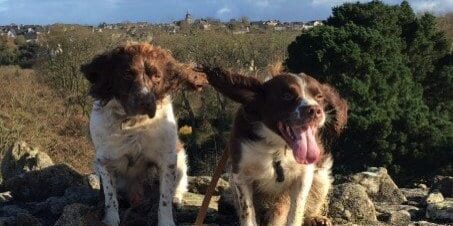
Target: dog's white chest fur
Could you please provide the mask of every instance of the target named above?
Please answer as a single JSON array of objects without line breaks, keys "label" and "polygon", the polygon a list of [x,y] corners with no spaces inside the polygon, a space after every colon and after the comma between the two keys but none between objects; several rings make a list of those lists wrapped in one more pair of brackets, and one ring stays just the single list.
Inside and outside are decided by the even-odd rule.
[{"label": "dog's white chest fur", "polygon": [[127,154],[134,155],[141,155],[151,161],[159,161],[166,152],[175,150],[177,135],[177,128],[170,99],[168,96],[157,108],[155,117],[151,119],[147,116],[137,116],[133,118],[127,119],[122,107],[117,101],[113,100],[103,107],[100,107],[96,102],[91,115],[90,128],[92,139],[97,151],[96,154],[97,159],[104,160],[115,160]]},{"label": "dog's white chest fur", "polygon": [[[276,194],[285,191],[294,181],[299,176],[309,174],[313,174],[315,168],[313,164],[308,165],[298,164],[295,160],[291,149],[286,144],[284,140],[270,130],[266,126],[262,125],[258,125],[258,134],[265,138],[257,142],[249,141],[242,142],[242,148],[240,164],[239,165],[242,177],[255,184],[257,189],[263,192]],[[281,182],[277,182],[277,173],[274,165],[277,161],[280,167],[281,166],[284,176],[284,180]]]}]

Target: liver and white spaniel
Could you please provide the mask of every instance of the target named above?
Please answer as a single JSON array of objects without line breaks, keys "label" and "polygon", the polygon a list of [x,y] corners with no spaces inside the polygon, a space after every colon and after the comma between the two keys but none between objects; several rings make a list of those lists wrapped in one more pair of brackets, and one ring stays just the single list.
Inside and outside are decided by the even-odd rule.
[{"label": "liver and white spaniel", "polygon": [[150,173],[151,166],[158,166],[160,182],[160,196],[158,216],[159,225],[175,225],[172,212],[172,202],[180,203],[187,186],[187,169],[185,152],[178,139],[176,121],[172,106],[171,93],[180,90],[182,84],[195,89],[207,84],[206,77],[203,73],[194,71],[192,66],[178,63],[168,52],[160,48],[147,44],[128,44],[117,48],[96,57],[89,63],[82,66],[81,70],[91,84],[90,94],[95,100],[90,121],[90,132],[96,151],[95,170],[101,179],[105,198],[105,210],[104,223],[111,225],[119,225],[120,221],[118,210],[117,189],[120,183],[125,184],[128,192],[129,200],[132,205],[137,204],[143,195],[143,182]]},{"label": "liver and white spaniel", "polygon": [[[308,225],[331,225],[330,221],[322,215],[321,210],[325,203],[327,194],[332,182],[330,174],[332,163],[331,155],[325,152],[321,140],[320,131],[327,128],[338,134],[345,125],[347,120],[347,104],[332,87],[326,84],[322,84],[310,76],[303,74],[282,73],[263,83],[254,78],[228,72],[218,68],[212,69],[207,68],[203,71],[207,74],[209,83],[221,93],[242,105],[237,112],[230,139],[227,148],[231,157],[232,171],[229,178],[235,194],[235,202],[241,225],[245,226],[264,225],[289,225],[300,226],[304,223]],[[334,112],[334,118],[329,118],[327,112]]]}]

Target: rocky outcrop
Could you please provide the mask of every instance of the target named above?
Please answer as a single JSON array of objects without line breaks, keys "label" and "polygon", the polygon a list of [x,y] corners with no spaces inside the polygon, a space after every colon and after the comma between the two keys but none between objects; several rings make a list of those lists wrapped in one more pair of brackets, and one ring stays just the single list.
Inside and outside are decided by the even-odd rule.
[{"label": "rocky outcrop", "polygon": [[446,222],[453,222],[453,198],[442,199],[438,198],[434,203],[431,199],[431,202],[427,202],[428,204],[426,210],[426,217],[430,219],[435,220]]},{"label": "rocky outcrop", "polygon": [[360,185],[364,187],[367,193],[373,201],[378,202],[382,202],[394,204],[400,204],[407,201],[406,197],[404,195],[388,174],[386,169],[381,167],[382,168],[370,167],[367,171],[355,174],[351,177],[351,181]]},{"label": "rocky outcrop", "polygon": [[74,186],[79,186],[83,185],[83,176],[78,173],[68,165],[60,164],[62,165],[56,165],[39,170],[28,172],[22,175],[16,176],[9,179],[4,182],[4,188],[9,191],[10,191],[15,200],[20,201],[42,201],[52,196],[63,196],[67,188]]},{"label": "rocky outcrop", "polygon": [[[203,194],[205,194],[209,185],[211,181],[211,177],[209,176],[200,176],[194,177],[190,176],[189,179],[189,184],[188,188],[189,192]],[[218,195],[229,187],[229,183],[225,180],[223,178],[219,178],[219,180],[215,189],[213,195]]]},{"label": "rocky outcrop", "polygon": [[453,197],[453,176],[441,176],[437,175],[439,176],[434,177],[433,183],[431,189],[431,191],[439,191],[445,197]]},{"label": "rocky outcrop", "polygon": [[[82,175],[69,166],[64,164],[54,165],[50,159],[36,149],[19,142],[5,153],[10,156],[2,160],[2,175],[6,175],[0,186],[0,226],[4,225],[51,226],[76,225],[81,226],[102,225],[103,204],[99,178],[94,174]],[[344,177],[343,183],[333,186],[330,196],[328,215],[336,225],[402,225],[425,226],[450,225],[453,223],[453,200],[450,196],[450,177],[437,176],[430,188],[421,184],[413,188],[398,188],[384,168],[371,168],[367,171]],[[236,212],[234,208],[233,197],[227,180],[222,179],[216,189],[208,209],[208,213],[205,223],[209,225],[232,225],[237,224]],[[132,208],[125,202],[120,200],[120,214],[122,221],[122,225],[155,225],[157,221],[157,214],[158,192],[152,192],[158,189],[158,185],[154,184],[148,188],[147,196],[139,206]],[[182,207],[175,208],[175,215],[178,225],[193,225],[198,211],[211,178],[203,175],[203,177],[189,177],[189,191],[184,197]]]},{"label": "rocky outcrop", "polygon": [[9,148],[5,153],[2,159],[1,164],[1,172],[2,180],[7,180],[15,176],[21,175],[24,173],[36,170],[40,170],[53,165],[52,159],[45,153],[40,151],[36,148],[32,148],[24,142],[17,142]]},{"label": "rocky outcrop", "polygon": [[369,197],[365,189],[361,186],[357,184],[351,183],[343,183],[345,184],[336,185],[330,197],[329,210],[329,215],[335,222],[340,223],[354,222],[359,223],[375,223],[377,220],[375,209],[373,204]]}]

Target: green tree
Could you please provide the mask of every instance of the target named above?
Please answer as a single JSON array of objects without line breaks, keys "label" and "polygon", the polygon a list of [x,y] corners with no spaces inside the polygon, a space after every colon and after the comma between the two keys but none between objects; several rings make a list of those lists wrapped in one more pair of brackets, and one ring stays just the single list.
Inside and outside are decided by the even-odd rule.
[{"label": "green tree", "polygon": [[447,92],[453,89],[451,82],[452,63],[445,35],[437,30],[434,17],[428,14],[418,18],[405,0],[400,6],[388,6],[377,0],[369,3],[349,3],[333,8],[332,16],[326,21],[326,26],[316,27],[298,37],[288,48],[288,57],[285,62],[287,68],[291,71],[311,74],[320,80],[335,85],[350,103],[350,114],[348,128],[336,144],[334,154],[339,163],[339,168],[347,170],[356,170],[365,166],[384,165],[402,179],[439,172],[446,169],[451,169],[451,152],[453,128],[451,119],[448,115],[448,108],[438,106],[448,106],[448,99],[442,96],[451,94],[441,93],[439,88]]}]

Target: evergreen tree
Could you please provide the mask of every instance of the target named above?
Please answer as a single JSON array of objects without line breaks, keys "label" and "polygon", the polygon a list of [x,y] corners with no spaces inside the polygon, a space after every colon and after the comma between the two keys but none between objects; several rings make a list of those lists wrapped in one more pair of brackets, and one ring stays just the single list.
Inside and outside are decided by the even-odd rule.
[{"label": "evergreen tree", "polygon": [[333,84],[350,103],[350,115],[348,127],[335,146],[334,154],[340,168],[348,170],[355,170],[371,165],[388,167],[392,173],[399,175],[401,179],[409,179],[410,174],[416,176],[451,170],[452,155],[450,150],[453,145],[452,119],[448,113],[451,108],[452,73],[453,67],[445,35],[436,28],[434,16],[427,14],[418,18],[405,0],[400,6],[388,6],[377,0],[369,3],[349,3],[333,8],[332,16],[328,19],[325,26],[316,27],[298,37],[288,48],[288,57],[285,62],[287,68],[293,72],[305,72],[314,76],[321,81]]}]

